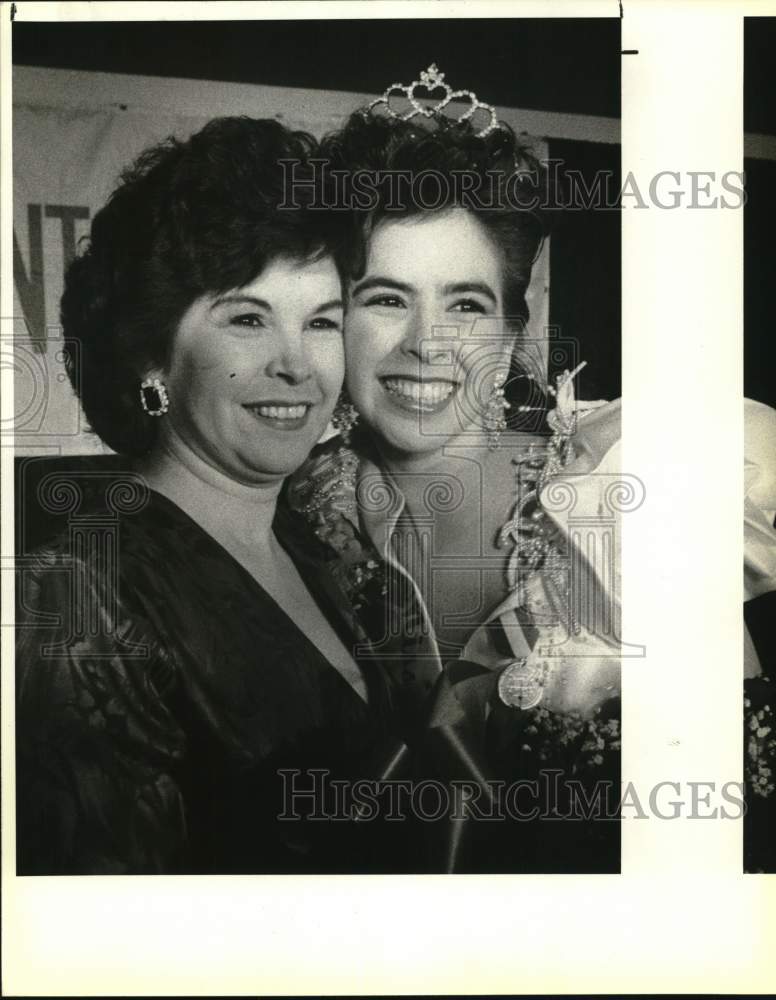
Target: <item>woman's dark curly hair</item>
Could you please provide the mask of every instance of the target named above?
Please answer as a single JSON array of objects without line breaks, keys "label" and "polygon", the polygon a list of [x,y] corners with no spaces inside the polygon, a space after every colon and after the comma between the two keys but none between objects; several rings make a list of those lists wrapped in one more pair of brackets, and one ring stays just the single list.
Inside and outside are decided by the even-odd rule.
[{"label": "woman's dark curly hair", "polygon": [[350,245],[349,276],[356,280],[364,274],[369,236],[383,219],[463,206],[479,220],[502,256],[505,306],[509,318],[521,326],[529,315],[524,296],[530,280],[531,269],[549,227],[548,173],[508,126],[502,125],[481,138],[471,125],[440,118],[430,127],[363,110],[354,112],[341,129],[323,138],[320,155],[349,180],[348,194],[355,207],[357,235]]},{"label": "woman's dark curly hair", "polygon": [[134,456],[146,453],[154,443],[158,422],[141,410],[139,394],[140,381],[151,368],[165,365],[179,321],[192,303],[203,294],[218,294],[250,283],[276,258],[316,259],[331,253],[340,266],[348,221],[340,214],[307,210],[312,198],[326,198],[311,183],[295,192],[295,209],[278,208],[285,196],[282,159],[296,160],[295,177],[316,177],[307,163],[318,147],[308,133],[291,131],[277,121],[232,117],[214,120],[186,141],[168,140],[145,151],[121,177],[118,187],[93,220],[87,248],[68,268],[60,313],[65,335],[79,345],[78,357],[69,355],[70,376],[92,429],[115,451]]}]

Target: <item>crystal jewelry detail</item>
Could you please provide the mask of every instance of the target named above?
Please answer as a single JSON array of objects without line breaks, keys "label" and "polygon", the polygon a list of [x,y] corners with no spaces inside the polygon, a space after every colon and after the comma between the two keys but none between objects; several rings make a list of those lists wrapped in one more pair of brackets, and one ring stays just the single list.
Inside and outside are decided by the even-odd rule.
[{"label": "crystal jewelry detail", "polygon": [[[560,614],[570,631],[578,635],[580,627],[569,601],[568,554],[555,526],[542,508],[540,496],[551,477],[558,474],[575,457],[572,438],[576,430],[576,407],[573,380],[585,363],[570,371],[566,370],[556,378],[556,385],[545,387],[548,395],[555,398],[556,404],[546,419],[553,432],[546,446],[530,445],[526,458],[516,460],[516,500],[510,518],[499,533],[499,547],[511,546],[506,572],[508,590],[517,593],[519,604],[532,612],[538,610],[531,606],[530,588],[526,585],[533,574],[541,571],[544,591],[553,606],[554,616]],[[527,658],[515,661],[504,670],[498,681],[498,693],[503,703],[524,709],[536,706],[542,698],[545,682],[550,669],[547,660],[537,662],[532,654]]]},{"label": "crystal jewelry detail", "polygon": [[350,433],[352,429],[358,421],[359,414],[356,408],[345,395],[340,395],[332,415],[331,420],[332,425],[338,430],[344,443],[348,444],[350,440]]},{"label": "crystal jewelry detail", "polygon": [[149,416],[158,417],[167,413],[169,408],[169,397],[165,384],[157,377],[150,377],[143,380],[140,387],[140,397],[142,408]]},{"label": "crystal jewelry detail", "polygon": [[552,524],[542,510],[539,498],[549,479],[560,472],[574,457],[572,438],[576,429],[576,405],[572,381],[587,363],[583,362],[571,372],[567,370],[556,377],[556,387],[548,386],[547,393],[556,399],[556,405],[546,419],[553,432],[547,445],[538,453],[532,444],[527,459],[517,460],[517,499],[509,520],[502,528],[499,535],[499,546],[511,544],[512,550],[507,568],[507,585],[511,591],[520,589],[520,580],[546,563],[554,552],[552,537],[554,533]]},{"label": "crystal jewelry detail", "polygon": [[[479,100],[474,92],[466,90],[454,90],[445,81],[445,74],[440,72],[434,62],[427,69],[420,73],[420,78],[407,85],[395,83],[386,88],[382,96],[372,101],[367,107],[367,113],[380,106],[384,106],[387,116],[402,121],[407,121],[419,115],[427,119],[439,120],[448,117],[441,114],[451,102],[459,99],[468,100],[469,106],[458,118],[449,120],[462,124],[470,121],[478,110],[487,112],[491,118],[489,124],[474,134],[478,137],[483,138],[499,127],[496,110],[493,106]],[[444,90],[444,96],[430,107],[424,106],[415,91],[419,88],[423,88],[430,94],[435,90]],[[410,110],[400,114],[393,110],[390,105],[390,98],[403,93],[410,105]]]},{"label": "crystal jewelry detail", "polygon": [[488,400],[484,421],[488,434],[488,447],[491,451],[496,450],[502,431],[506,429],[506,410],[512,406],[505,398],[504,386],[507,379],[507,372],[499,371],[494,378],[490,396]]},{"label": "crystal jewelry detail", "polygon": [[498,693],[503,703],[509,706],[525,710],[535,707],[542,700],[547,669],[547,665],[528,661],[528,658],[521,658],[512,662],[502,671],[498,681]]}]

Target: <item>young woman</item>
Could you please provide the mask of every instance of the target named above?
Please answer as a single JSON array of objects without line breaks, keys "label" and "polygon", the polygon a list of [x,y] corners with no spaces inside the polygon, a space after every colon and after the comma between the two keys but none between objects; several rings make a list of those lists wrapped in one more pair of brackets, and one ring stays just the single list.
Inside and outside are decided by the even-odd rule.
[{"label": "young woman", "polygon": [[[549,503],[545,491],[562,470],[583,486],[575,500],[600,522],[591,531],[612,535],[600,509],[619,477],[615,444],[619,436],[619,404],[603,406],[580,422],[569,372],[553,387],[557,404],[551,424],[528,431],[511,428],[505,395],[514,379],[547,381],[535,362],[537,345],[526,338],[526,291],[546,227],[548,194],[539,165],[505,125],[450,119],[443,113],[395,115],[388,94],[323,142],[322,155],[353,181],[358,232],[350,269],[345,329],[347,408],[340,407],[336,419],[349,425],[350,449],[333,440],[296,479],[292,494],[317,525],[318,533],[354,560],[360,545],[365,560],[384,559],[391,614],[373,636],[382,654],[393,654],[396,679],[406,705],[420,707],[435,687],[435,719],[459,718],[471,731],[499,777],[533,779],[554,766],[566,777],[609,776],[615,800],[618,757],[619,617],[609,577],[616,572],[616,539],[608,537],[605,564],[593,557],[573,560],[568,542],[570,503]],[[618,864],[610,825],[603,854],[571,863],[605,870]],[[546,853],[532,857],[523,835],[516,867],[548,864]],[[550,809],[548,794],[541,794],[540,814]],[[343,498],[351,483],[351,508]]]},{"label": "young woman", "polygon": [[[396,678],[404,702],[419,709],[434,688],[430,724],[458,728],[458,758],[475,758],[501,780],[525,779],[521,808],[515,797],[509,817],[537,822],[514,825],[492,870],[613,871],[619,867],[617,804],[619,800],[619,667],[623,646],[620,627],[619,530],[621,515],[641,503],[643,486],[619,470],[620,403],[575,403],[573,372],[565,372],[550,389],[546,425],[537,433],[511,429],[504,399],[510,380],[547,381],[524,334],[526,289],[544,229],[546,194],[540,169],[490,108],[468,95],[484,123],[447,118],[448,109],[424,110],[413,86],[391,89],[325,141],[323,154],[352,181],[359,234],[350,271],[345,329],[348,404],[339,408],[338,421],[350,444],[332,438],[295,480],[293,495],[345,565],[368,568],[359,599],[368,604],[381,557],[390,615],[371,624],[381,651],[393,651]],[[774,476],[747,457],[746,579],[758,577],[757,594],[776,587],[776,538],[771,501],[752,499]],[[776,744],[771,737],[769,695],[750,680],[747,767],[756,801],[772,791]],[[480,870],[495,838],[485,836],[466,864]],[[420,78],[425,89],[446,86],[434,66]],[[747,442],[773,435],[750,432],[753,405],[747,404]],[[411,103],[409,110],[392,109],[398,92]],[[760,669],[747,655],[747,676]]]}]

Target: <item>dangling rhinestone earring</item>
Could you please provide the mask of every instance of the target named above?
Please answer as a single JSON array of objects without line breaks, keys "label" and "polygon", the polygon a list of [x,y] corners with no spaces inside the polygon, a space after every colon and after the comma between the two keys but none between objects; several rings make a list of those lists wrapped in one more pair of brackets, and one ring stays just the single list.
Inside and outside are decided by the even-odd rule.
[{"label": "dangling rhinestone earring", "polygon": [[150,377],[143,380],[140,387],[140,398],[143,409],[149,416],[158,417],[166,414],[169,408],[169,397],[165,384],[157,377]]},{"label": "dangling rhinestone earring", "polygon": [[359,414],[356,408],[349,399],[343,392],[340,396],[334,409],[331,419],[331,423],[339,432],[343,440],[346,445],[350,443],[350,434],[352,429],[357,423]]},{"label": "dangling rhinestone earring", "polygon": [[510,408],[510,404],[505,398],[504,386],[507,380],[507,374],[504,370],[497,372],[494,378],[490,396],[487,404],[484,421],[484,425],[488,433],[488,447],[491,451],[496,450],[502,432],[507,426],[505,415],[506,410]]}]

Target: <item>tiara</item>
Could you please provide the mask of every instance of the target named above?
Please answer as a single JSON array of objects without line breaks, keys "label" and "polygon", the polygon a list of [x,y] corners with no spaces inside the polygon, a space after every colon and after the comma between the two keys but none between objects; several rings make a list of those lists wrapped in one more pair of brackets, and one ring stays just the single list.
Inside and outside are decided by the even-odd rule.
[{"label": "tiara", "polygon": [[[436,119],[447,118],[460,124],[469,122],[479,110],[488,112],[490,120],[488,125],[475,133],[477,137],[483,137],[500,127],[495,108],[479,100],[474,92],[467,90],[453,90],[451,86],[445,82],[445,74],[439,71],[438,66],[434,63],[421,73],[419,78],[408,85],[393,82],[380,97],[372,101],[367,107],[367,113],[380,106],[384,106],[386,115],[399,121],[407,121],[419,115],[428,119]],[[457,119],[441,114],[452,101],[459,99],[469,100],[469,106]],[[402,93],[409,103],[409,109],[401,113],[394,110],[390,103],[391,99]],[[421,97],[416,93],[420,89],[426,90],[426,100],[430,99],[433,91],[444,91],[444,95],[432,105],[421,104]]]}]

